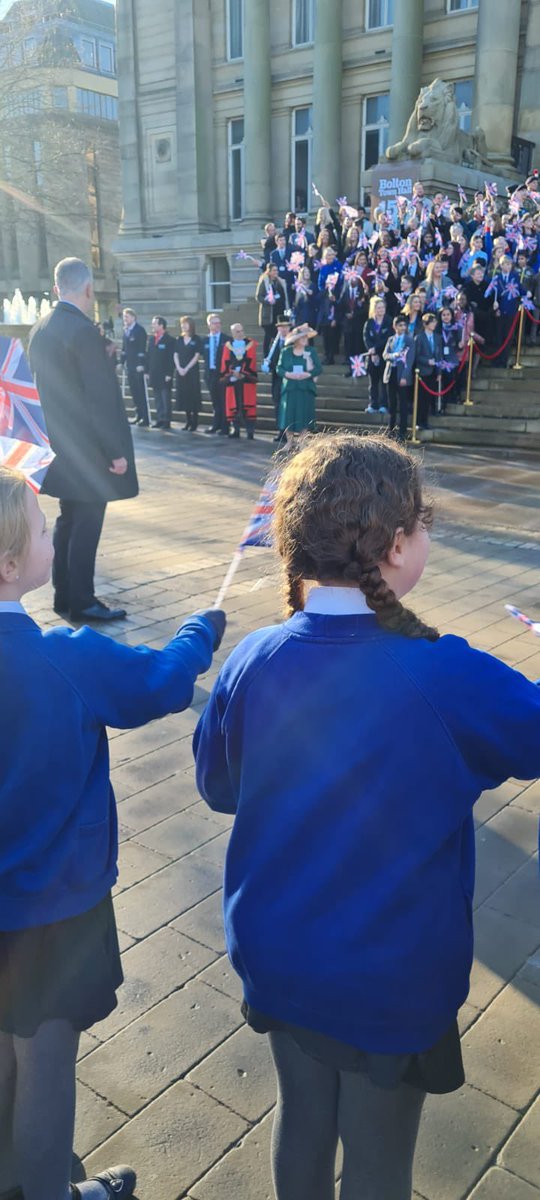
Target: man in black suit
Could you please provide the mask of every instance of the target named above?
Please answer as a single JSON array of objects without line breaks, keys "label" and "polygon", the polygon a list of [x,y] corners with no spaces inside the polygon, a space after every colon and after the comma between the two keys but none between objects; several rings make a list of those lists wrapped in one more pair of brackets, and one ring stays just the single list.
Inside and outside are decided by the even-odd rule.
[{"label": "man in black suit", "polygon": [[224,388],[220,378],[221,359],[227,339],[221,330],[221,319],[218,313],[210,313],[207,317],[208,334],[203,340],[203,348],[205,379],[210,395],[214,412],[212,424],[205,432],[209,434],[228,435],[228,427],[225,415],[225,403]]},{"label": "man in black suit", "polygon": [[121,356],[122,364],[126,366],[130,391],[135,405],[137,414],[132,423],[145,427],[150,425],[150,414],[147,393],[145,383],[147,336],[146,330],[137,322],[137,315],[133,309],[127,307],[123,312],[123,319],[124,331]]},{"label": "man in black suit", "polygon": [[56,456],[47,473],[42,491],[61,500],[53,538],[55,553],[53,573],[55,611],[77,622],[116,620],[125,617],[125,609],[110,609],[94,596],[95,559],[107,502],[137,496],[138,486],[131,435],[113,363],[107,353],[105,343],[93,321],[94,301],[92,274],[80,259],[70,258],[60,261],[55,270],[55,290],[60,302],[32,330],[29,343],[30,362],[43,408],[51,444]]},{"label": "man in black suit", "polygon": [[[292,327],[288,318],[280,316],[276,321],[277,332],[263,365],[262,370],[272,374],[272,397],[275,409],[276,427],[278,422],[281,394],[282,380],[277,371],[278,362],[285,343],[286,336],[290,332]],[[282,444],[287,441],[285,431],[279,432],[273,439],[274,443]]]},{"label": "man in black suit", "polygon": [[289,253],[287,247],[286,238],[284,233],[276,235],[277,249],[270,254],[270,264],[277,266],[279,277],[284,286],[285,290],[287,309],[291,309],[292,303],[294,280],[294,273],[290,270],[289,261]]},{"label": "man in black suit", "polygon": [[156,402],[156,420],[153,424],[153,428],[171,429],[172,403],[172,384],[174,372],[174,358],[175,340],[166,332],[167,322],[162,316],[157,316],[152,319],[152,333],[148,340],[147,354],[148,374]]}]

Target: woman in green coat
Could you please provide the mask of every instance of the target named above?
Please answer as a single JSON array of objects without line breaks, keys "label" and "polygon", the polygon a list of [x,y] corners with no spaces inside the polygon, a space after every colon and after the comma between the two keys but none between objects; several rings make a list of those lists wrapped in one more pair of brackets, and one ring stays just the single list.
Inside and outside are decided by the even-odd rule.
[{"label": "woman in green coat", "polygon": [[317,335],[308,325],[304,324],[291,331],[287,337],[277,367],[277,371],[282,380],[281,395],[278,422],[279,430],[286,432],[288,443],[305,431],[314,431],[315,418],[316,381],[321,373],[322,367],[316,350],[309,346],[309,340]]}]

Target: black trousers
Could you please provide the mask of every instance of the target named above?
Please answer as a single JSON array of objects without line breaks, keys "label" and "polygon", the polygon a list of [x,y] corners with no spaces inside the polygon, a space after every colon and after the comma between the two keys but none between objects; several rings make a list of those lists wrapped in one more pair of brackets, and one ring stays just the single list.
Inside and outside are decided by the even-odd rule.
[{"label": "black trousers", "polygon": [[[435,371],[428,375],[421,376],[419,380],[418,397],[417,422],[421,428],[428,426],[430,412],[435,411],[436,397],[431,394],[431,392],[437,392],[438,386],[438,379],[437,372]],[[429,393],[422,385],[422,381],[431,390]]]},{"label": "black trousers", "polygon": [[159,386],[155,385],[153,387],[156,404],[156,419],[165,424],[170,425],[172,414],[172,383],[166,383]]},{"label": "black trousers", "polygon": [[372,358],[368,358],[368,389],[369,403],[371,407],[377,410],[382,406],[386,408],[387,402],[386,384],[382,381],[386,364],[380,355],[378,363],[374,364]]},{"label": "black trousers", "polygon": [[57,607],[75,613],[80,613],[94,602],[94,577],[96,554],[106,509],[106,503],[100,503],[60,500],[60,511],[53,534],[54,556],[52,577]]},{"label": "black trousers", "polygon": [[240,435],[241,421],[245,426],[248,438],[251,440],[254,435],[255,423],[255,419],[247,417],[245,410],[243,396],[244,387],[242,382],[236,382],[234,385],[237,412],[232,421],[234,431],[233,436],[239,439]]},{"label": "black trousers", "polygon": [[[513,322],[515,318],[515,314],[502,314],[495,320],[495,344],[496,348],[502,346],[509,334]],[[513,344],[515,336],[515,334],[503,351],[498,355],[494,361],[495,367],[507,367],[509,355]]]},{"label": "black trousers", "polygon": [[268,354],[276,334],[276,327],[275,322],[269,325],[265,324],[264,327],[263,356],[265,359]]},{"label": "black trousers", "polygon": [[144,372],[128,371],[128,381],[130,390],[136,409],[138,419],[149,425],[150,417],[149,407],[145,389]]},{"label": "black trousers", "polygon": [[389,381],[387,385],[389,405],[389,423],[388,428],[391,433],[395,430],[399,410],[399,421],[398,430],[400,439],[405,442],[407,435],[409,407],[412,395],[412,386],[400,386],[396,371],[392,370]]},{"label": "black trousers", "polygon": [[219,371],[215,370],[209,370],[207,377],[207,383],[213,407],[214,415],[211,427],[215,433],[221,431],[227,434],[228,430],[227,422],[225,416],[225,402],[224,387],[220,380]]},{"label": "black trousers", "polygon": [[323,340],[325,356],[328,363],[332,364],[336,355],[338,354],[341,334],[339,326],[328,324],[322,324],[321,331]]}]

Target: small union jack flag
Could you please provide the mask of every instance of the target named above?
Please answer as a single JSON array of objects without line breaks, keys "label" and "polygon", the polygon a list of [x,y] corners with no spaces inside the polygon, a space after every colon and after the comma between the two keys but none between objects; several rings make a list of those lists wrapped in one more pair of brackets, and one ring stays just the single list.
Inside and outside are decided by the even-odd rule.
[{"label": "small union jack flag", "polygon": [[366,354],[362,355],[351,356],[350,360],[353,378],[358,378],[367,375],[367,367],[365,363],[367,356]]},{"label": "small union jack flag", "polygon": [[514,281],[509,281],[505,288],[503,290],[503,295],[506,295],[510,299],[517,299],[520,295],[520,288],[518,283]]},{"label": "small union jack flag", "polygon": [[274,501],[276,486],[276,480],[267,480],[261,492],[239,544],[239,551],[249,546],[258,547],[267,547],[272,545],[271,527],[274,511]]},{"label": "small union jack flag", "polygon": [[22,470],[34,491],[39,491],[48,468],[55,456],[51,449],[39,396],[20,340],[0,336],[0,464]]}]

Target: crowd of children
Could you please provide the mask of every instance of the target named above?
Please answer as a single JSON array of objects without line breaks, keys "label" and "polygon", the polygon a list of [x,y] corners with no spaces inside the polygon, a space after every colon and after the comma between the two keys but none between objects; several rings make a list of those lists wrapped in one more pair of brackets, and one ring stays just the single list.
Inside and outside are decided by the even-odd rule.
[{"label": "crowd of children", "polygon": [[390,413],[389,428],[394,429],[399,408],[399,433],[406,427],[405,414],[411,403],[413,367],[419,367],[421,382],[417,424],[427,427],[431,411],[444,409],[448,399],[459,403],[463,389],[463,370],[471,336],[479,352],[490,357],[494,367],[506,367],[521,305],[527,309],[525,340],[536,342],[540,303],[540,186],[537,171],[521,185],[508,187],[506,197],[499,196],[496,184],[487,182],[484,190],[469,198],[460,187],[457,202],[439,192],[428,198],[421,183],[414,184],[411,197],[400,196],[385,210],[376,208],[371,221],[363,208],[352,208],[343,198],[333,208],[322,196],[312,233],[302,218],[288,212],[281,234],[271,222],[261,243],[264,270],[257,288],[261,322],[265,330],[265,354],[275,333],[277,320],[285,311],[295,326],[305,322],[322,334],[326,364],[334,364],[342,341],[348,377],[355,373],[352,360],[360,361],[359,373],[368,373],[370,412]]}]

